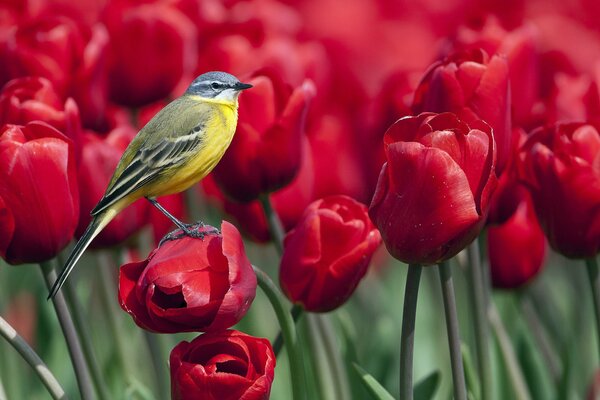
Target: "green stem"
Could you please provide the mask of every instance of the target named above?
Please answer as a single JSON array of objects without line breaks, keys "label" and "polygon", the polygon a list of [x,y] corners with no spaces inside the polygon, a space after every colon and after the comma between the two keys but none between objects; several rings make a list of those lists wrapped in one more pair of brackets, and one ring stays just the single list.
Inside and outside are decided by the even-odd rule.
[{"label": "green stem", "polygon": [[169,371],[167,367],[167,358],[162,350],[161,337],[144,329],[144,334],[150,353],[156,380],[156,385],[160,395],[159,397],[163,399],[169,398],[170,394],[170,389],[164,378],[169,377]]},{"label": "green stem", "polygon": [[117,357],[125,374],[125,380],[127,384],[132,384],[134,375],[132,368],[129,362],[130,358],[125,355],[129,353],[127,350],[128,346],[124,341],[125,334],[121,332],[118,319],[119,311],[115,305],[116,293],[114,281],[111,271],[114,267],[109,254],[103,250],[97,253],[98,266],[100,275],[101,299],[111,334],[116,346]]},{"label": "green stem", "polygon": [[586,263],[593,300],[597,332],[596,333],[598,340],[598,349],[600,352],[600,275],[599,271],[598,264],[595,258],[586,259]]},{"label": "green stem", "polygon": [[438,265],[443,298],[448,339],[451,361],[452,372],[454,392],[454,396],[455,400],[467,400],[467,394],[464,370],[462,361],[461,346],[455,296],[450,266],[446,260]]},{"label": "green stem", "polygon": [[[72,284],[72,280],[66,282],[62,289],[67,303],[70,307],[72,312],[73,322],[81,340],[82,349],[87,363],[89,366],[92,379],[97,391],[100,400],[109,400],[110,396],[104,382],[98,363],[94,354],[90,333],[85,322],[84,313],[81,304],[78,300]],[[57,263],[64,264],[61,260],[57,258]]]},{"label": "green stem", "polygon": [[336,393],[336,400],[345,400],[351,398],[347,373],[340,351],[337,345],[338,341],[335,336],[331,323],[327,315],[320,314],[322,315],[314,315],[319,334],[323,341],[324,348],[331,374],[331,383]]},{"label": "green stem", "polygon": [[402,328],[400,346],[400,399],[413,400],[413,365],[414,339],[416,315],[417,304],[419,287],[422,268],[421,264],[411,264],[408,268],[408,272],[404,295],[404,300],[402,322]]},{"label": "green stem", "polygon": [[66,399],[67,397],[64,390],[52,373],[38,355],[16,331],[7,321],[0,317],[0,333],[6,340],[22,357],[31,367],[38,376],[50,394],[53,399]]},{"label": "green stem", "polygon": [[278,252],[281,255],[283,251],[283,239],[285,235],[283,226],[279,218],[272,205],[269,194],[264,194],[259,197],[259,200],[264,211],[268,226],[271,237]]},{"label": "green stem", "polygon": [[488,310],[488,317],[499,344],[500,350],[506,365],[507,370],[515,396],[515,400],[531,400],[531,398],[523,373],[512,344],[496,308],[494,304],[490,303]]},{"label": "green stem", "polygon": [[470,281],[469,286],[471,294],[471,300],[472,312],[474,316],[475,334],[475,340],[478,366],[481,385],[481,400],[489,400],[492,398],[492,377],[491,364],[489,352],[489,331],[488,320],[486,317],[486,308],[489,302],[486,297],[486,293],[480,256],[479,241],[476,239],[467,249],[469,264],[468,268]]},{"label": "green stem", "polygon": [[287,308],[285,299],[282,294],[267,274],[257,267],[253,266],[254,270],[256,274],[259,286],[263,291],[272,305],[280,326],[287,349],[290,366],[290,373],[292,388],[292,399],[297,400],[304,399],[304,376],[302,354],[293,318]]},{"label": "green stem", "polygon": [[303,331],[307,344],[305,358],[309,361],[307,366],[309,367],[306,371],[307,375],[311,374],[313,386],[315,389],[314,397],[320,400],[337,400],[338,395],[336,390],[332,373],[332,369],[329,364],[330,360],[326,351],[326,345],[320,331],[317,320],[317,315],[313,313],[307,313],[304,326],[305,330]]},{"label": "green stem", "polygon": [[[273,342],[273,350],[275,355],[277,356],[281,350],[284,344],[283,336],[281,330]],[[300,318],[303,314],[303,310],[302,306],[295,304],[290,311],[295,324],[297,323]]]},{"label": "green stem", "polygon": [[[52,299],[53,304],[62,330],[64,335],[77,380],[79,389],[83,400],[94,399],[95,396],[91,378],[89,368],[83,353],[81,344],[63,294],[59,291]],[[57,276],[50,262],[42,262],[40,265],[48,290],[50,290]]]},{"label": "green stem", "polygon": [[524,319],[530,330],[538,347],[554,383],[558,384],[561,376],[561,369],[558,355],[556,354],[545,329],[535,308],[526,293],[522,293],[519,297],[519,303]]}]

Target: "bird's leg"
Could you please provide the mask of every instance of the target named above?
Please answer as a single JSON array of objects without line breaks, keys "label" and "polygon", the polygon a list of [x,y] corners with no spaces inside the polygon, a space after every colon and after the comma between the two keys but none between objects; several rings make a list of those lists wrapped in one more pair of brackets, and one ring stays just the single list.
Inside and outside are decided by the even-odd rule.
[{"label": "bird's leg", "polygon": [[219,230],[215,228],[210,230],[201,231],[200,229],[206,225],[202,221],[192,224],[186,224],[177,219],[156,201],[156,199],[147,197],[146,199],[173,222],[179,229],[173,231],[168,234],[160,241],[159,246],[167,241],[179,239],[184,236],[201,239],[203,240],[206,235],[213,234],[220,234]]},{"label": "bird's leg", "polygon": [[160,211],[175,224],[178,228],[182,230],[186,235],[190,236],[194,233],[189,229],[190,225],[183,223],[170,213],[159,203],[153,198],[145,197],[149,202]]}]

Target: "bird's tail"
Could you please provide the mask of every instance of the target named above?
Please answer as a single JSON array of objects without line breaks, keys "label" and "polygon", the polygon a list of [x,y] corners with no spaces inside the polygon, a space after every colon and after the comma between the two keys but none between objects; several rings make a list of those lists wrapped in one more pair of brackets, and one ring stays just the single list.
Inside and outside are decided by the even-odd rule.
[{"label": "bird's tail", "polygon": [[60,289],[73,269],[85,250],[91,242],[100,232],[114,217],[116,213],[109,209],[108,211],[94,217],[77,243],[71,252],[64,266],[53,285],[47,298],[50,299],[54,297]]}]

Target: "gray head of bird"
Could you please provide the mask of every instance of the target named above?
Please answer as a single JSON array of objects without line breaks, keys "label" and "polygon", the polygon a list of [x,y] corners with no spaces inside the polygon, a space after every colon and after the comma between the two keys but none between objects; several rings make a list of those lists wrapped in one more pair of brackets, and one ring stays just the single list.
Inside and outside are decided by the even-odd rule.
[{"label": "gray head of bird", "polygon": [[199,76],[191,83],[186,92],[186,94],[196,95],[208,99],[222,100],[223,101],[234,102],[241,91],[252,87],[252,85],[240,82],[238,78],[228,73],[219,71],[211,71],[203,74]]}]

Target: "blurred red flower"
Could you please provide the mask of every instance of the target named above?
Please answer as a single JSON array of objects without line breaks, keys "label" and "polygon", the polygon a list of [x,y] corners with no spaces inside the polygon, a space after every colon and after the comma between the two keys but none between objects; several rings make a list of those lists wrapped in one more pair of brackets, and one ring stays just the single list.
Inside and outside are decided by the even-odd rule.
[{"label": "blurred red flower", "polygon": [[181,81],[190,82],[195,69],[197,60],[196,27],[188,17],[175,7],[167,2],[150,3],[146,4],[130,0],[110,1],[105,11],[105,21],[110,37],[109,64],[109,87],[111,99],[117,103],[128,106],[137,107],[159,100],[169,95]]},{"label": "blurred red flower", "polygon": [[268,340],[254,337],[235,330],[229,330],[203,334],[190,342],[182,341],[172,350],[169,362],[171,374],[171,394],[173,400],[265,400],[269,398],[276,360],[272,347]]},{"label": "blurred red flower", "polygon": [[[76,233],[78,237],[83,234],[91,220],[90,212],[102,197],[125,149],[137,132],[131,125],[121,125],[112,130],[105,138],[89,132],[82,136],[82,155],[77,174],[79,184],[80,204],[80,218]],[[128,207],[116,216],[99,234],[92,243],[92,248],[99,248],[112,246],[123,242],[148,222],[149,213],[151,205],[146,200],[141,199]]]},{"label": "blurred red flower", "polygon": [[537,216],[551,246],[557,251],[570,258],[583,258],[596,256],[600,248],[600,135],[595,127],[581,123],[560,123],[552,126],[542,127],[532,132],[523,146],[521,154],[523,165],[521,172],[521,178],[531,192]]},{"label": "blurred red flower", "polygon": [[79,217],[79,201],[73,143],[57,130],[44,122],[31,122],[24,126],[14,125],[5,125],[0,131],[0,219],[1,225],[0,254],[10,264],[30,263],[45,261],[54,257],[71,241]]},{"label": "blurred red flower", "polygon": [[77,144],[79,144],[81,129],[77,104],[70,98],[63,103],[49,80],[39,77],[26,77],[13,79],[5,85],[0,93],[0,125],[9,124],[16,124],[23,125],[29,122],[37,120],[43,121],[51,125],[63,133]]},{"label": "blurred red flower", "polygon": [[323,312],[332,310],[343,304],[352,294],[366,272],[372,256],[381,243],[381,236],[369,219],[366,206],[347,196],[337,195],[317,200],[307,207],[299,223],[285,237],[280,273],[280,283],[284,292],[293,303],[300,304],[308,311]]},{"label": "blurred red flower", "polygon": [[480,48],[492,55],[496,54],[506,56],[508,65],[511,94],[512,117],[514,125],[522,126],[531,122],[531,114],[534,106],[539,99],[539,84],[540,80],[538,31],[533,24],[528,23],[509,31],[505,29],[495,17],[489,16],[482,25],[474,26],[463,26],[458,29],[453,45],[455,50],[472,50]]},{"label": "blurred red flower", "polygon": [[[216,331],[229,328],[240,320],[249,308],[254,298],[257,284],[255,274],[245,253],[241,236],[234,226],[224,221],[222,225],[222,234],[208,234],[203,240],[185,236],[179,239],[167,241],[152,252],[146,260],[123,265],[120,270],[119,300],[122,308],[131,315],[138,326],[151,331],[163,333],[170,333],[196,331]],[[206,225],[201,230],[207,232],[215,229]]]},{"label": "blurred red flower", "polygon": [[[502,195],[505,199],[511,197],[510,203],[517,201],[516,208],[509,205],[513,212],[498,225],[489,226],[487,234],[488,254],[490,264],[492,283],[497,288],[518,288],[536,276],[543,266],[545,253],[545,239],[534,212],[531,197],[524,187],[515,181],[505,186],[501,184],[498,191],[513,192]],[[509,175],[504,174],[502,178]]]},{"label": "blurred red flower", "polygon": [[309,81],[294,89],[286,85],[278,76],[274,75],[258,75],[248,82],[255,86],[240,97],[240,115],[236,133],[230,146],[213,173],[216,182],[223,192],[232,199],[245,202],[257,199],[259,195],[280,189],[291,182],[299,171],[302,155],[302,138],[304,134],[304,123],[309,103],[315,92],[314,85]]},{"label": "blurred red flower", "polygon": [[511,126],[509,76],[508,65],[506,59],[500,56],[493,56],[489,58],[483,50],[476,49],[471,51],[455,53],[444,60],[433,64],[423,78],[415,93],[413,107],[414,113],[420,113],[425,111],[438,112],[453,112],[462,120],[469,124],[481,119],[491,126],[497,149],[497,172],[501,172],[509,156],[511,139]]},{"label": "blurred red flower", "polygon": [[371,218],[380,230],[388,251],[396,258],[407,263],[435,264],[454,256],[477,236],[487,216],[490,197],[496,186],[494,142],[490,127],[481,121],[466,124],[451,113],[436,114],[424,113],[418,116],[402,118],[389,128],[384,139],[387,163],[383,166],[369,212]]},{"label": "blurred red flower", "polygon": [[5,72],[0,79],[1,84],[18,77],[29,76],[43,77],[52,82],[60,99],[72,96],[78,104],[84,120],[93,128],[105,111],[107,98],[105,60],[105,51],[108,41],[106,30],[102,25],[87,26],[65,17],[53,15],[41,15],[41,16],[23,21],[6,37],[0,57]]}]

